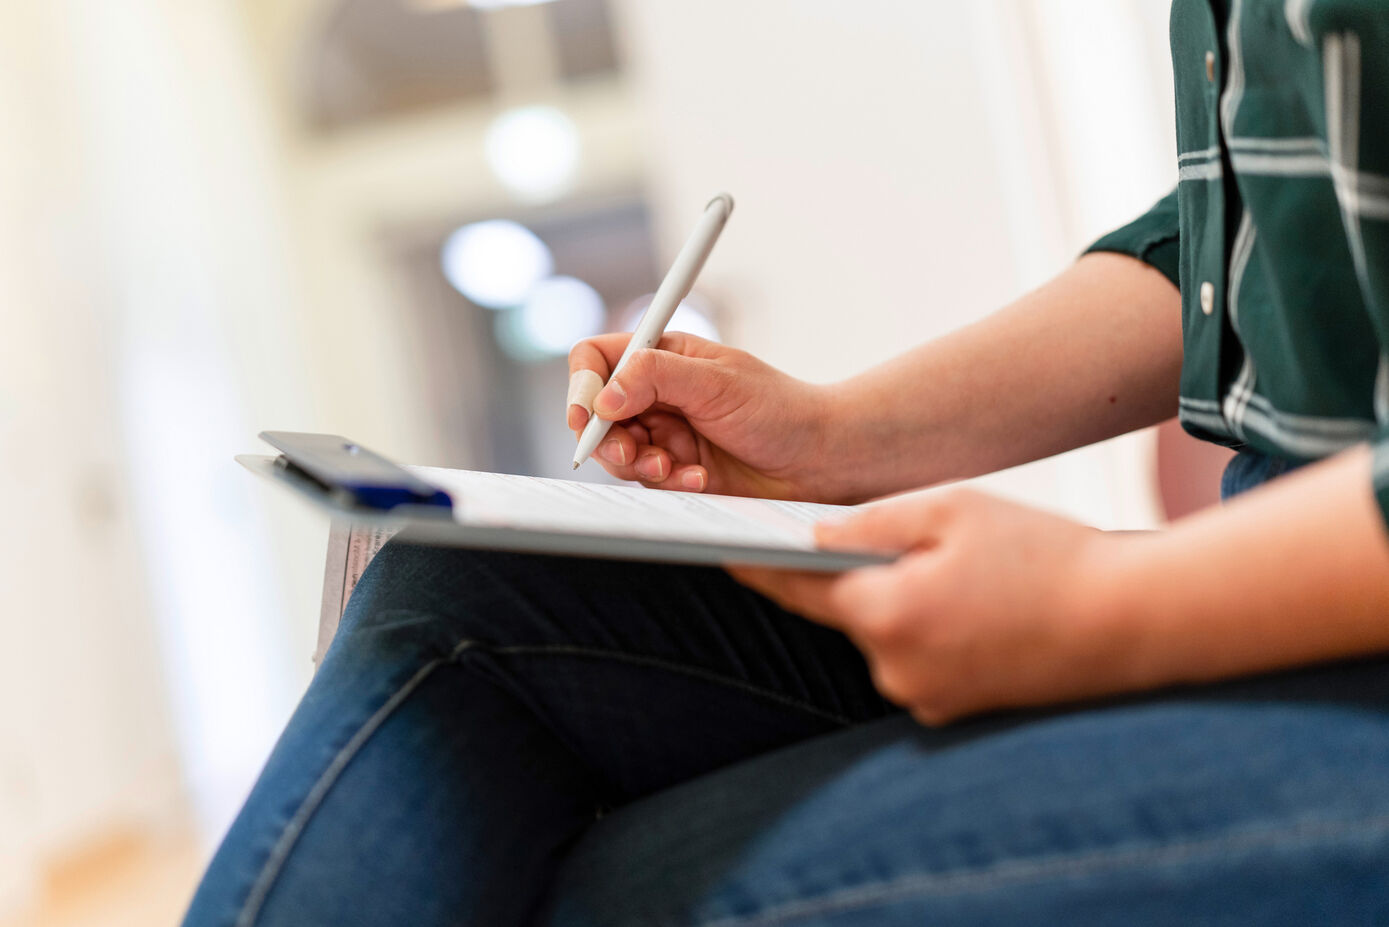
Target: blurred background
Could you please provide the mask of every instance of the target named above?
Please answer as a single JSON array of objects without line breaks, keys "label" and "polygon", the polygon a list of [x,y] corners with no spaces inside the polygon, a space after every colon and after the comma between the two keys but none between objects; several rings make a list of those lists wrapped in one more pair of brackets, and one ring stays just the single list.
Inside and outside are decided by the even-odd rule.
[{"label": "blurred background", "polygon": [[[176,921],[196,878],[310,676],[327,523],[234,465],[263,428],[337,432],[408,462],[569,477],[564,355],[578,337],[630,325],[703,205],[719,189],[733,192],[739,208],[676,326],[741,346],[806,379],[830,382],[985,314],[1061,269],[1090,239],[1141,212],[1175,182],[1166,0],[701,0],[52,0],[0,4],[0,467],[11,508],[0,558],[0,925],[150,924]],[[1153,527],[1165,516],[1154,469],[1159,441],[1147,432],[985,479],[988,488],[1106,527]]]}]

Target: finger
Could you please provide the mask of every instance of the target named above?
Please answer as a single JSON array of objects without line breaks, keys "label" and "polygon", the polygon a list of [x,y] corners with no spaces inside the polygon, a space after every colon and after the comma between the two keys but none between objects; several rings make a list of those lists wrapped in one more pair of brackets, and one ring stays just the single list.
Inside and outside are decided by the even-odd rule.
[{"label": "finger", "polygon": [[[569,369],[571,373],[581,369],[592,370],[606,380],[619,361],[632,336],[631,332],[614,332],[591,337],[577,342],[571,349],[569,356]],[[683,332],[664,333],[655,347],[660,350],[692,357],[713,358],[726,349],[720,344]]]},{"label": "finger", "polygon": [[725,567],[734,579],[762,594],[787,610],[810,618],[832,627],[841,627],[842,619],[829,599],[828,591],[835,578],[834,574],[781,570],[760,567],[731,565]]},{"label": "finger", "polygon": [[708,474],[706,469],[699,465],[682,465],[674,464],[666,475],[657,479],[650,479],[637,469],[635,465],[626,467],[608,467],[609,472],[621,479],[639,483],[647,488],[670,491],[697,493],[703,492],[708,486]]},{"label": "finger", "polygon": [[837,610],[848,612],[864,611],[866,605],[887,604],[884,600],[884,589],[889,588],[899,570],[896,566],[891,564],[856,568],[836,575],[827,593]]},{"label": "finger", "polygon": [[897,564],[859,568],[838,574],[825,593],[830,609],[836,614],[844,616],[839,628],[858,640],[879,640],[891,629],[902,610],[903,572]]},{"label": "finger", "polygon": [[663,483],[670,475],[672,470],[672,462],[669,454],[665,449],[649,445],[637,445],[633,468],[641,481],[654,485]]},{"label": "finger", "polygon": [[613,425],[592,456],[606,471],[622,479],[632,479],[635,477],[626,475],[636,458],[636,441],[624,426]]},{"label": "finger", "polygon": [[605,382],[613,369],[630,339],[630,333],[612,333],[584,339],[576,343],[571,349],[569,355],[569,369],[571,376],[581,370],[591,370]]},{"label": "finger", "polygon": [[931,546],[938,542],[949,519],[958,506],[957,492],[946,493],[924,493],[872,504],[846,519],[818,523],[815,529],[816,543],[824,547],[888,551],[898,551]]},{"label": "finger", "polygon": [[[672,473],[673,465],[667,451],[661,448],[624,441],[618,449],[610,449],[615,454],[620,453],[625,455],[622,461],[597,455],[605,470],[618,479],[642,484],[650,488],[665,488],[664,484]],[[627,435],[627,441],[632,437]],[[601,451],[606,447],[606,442]]]},{"label": "finger", "polygon": [[[566,415],[571,429],[582,428],[592,410],[593,399],[603,387],[603,378],[595,370],[582,368],[571,372],[566,402]],[[576,416],[580,411],[584,420],[575,426]]]},{"label": "finger", "polygon": [[712,360],[689,357],[668,351],[642,350],[633,354],[621,370],[613,376],[593,400],[594,412],[606,419],[615,420],[636,417],[659,403],[678,409],[690,415],[712,417],[710,410],[728,399],[727,392],[733,385],[731,368]]},{"label": "finger", "polygon": [[567,424],[570,430],[576,433],[581,432],[588,422],[591,412],[576,404],[570,404],[567,410]]},{"label": "finger", "polygon": [[658,411],[645,413],[639,417],[639,422],[645,426],[650,436],[649,443],[666,448],[677,463],[693,463],[699,460],[698,442],[694,430],[683,416],[671,413]]},{"label": "finger", "polygon": [[665,482],[665,488],[697,493],[702,492],[707,488],[709,479],[707,469],[701,465],[695,464],[682,465],[677,463],[673,465],[670,476]]},{"label": "finger", "polygon": [[639,421],[630,422],[625,425],[628,431],[633,437],[638,446],[654,444],[660,443],[652,440],[649,430]]}]

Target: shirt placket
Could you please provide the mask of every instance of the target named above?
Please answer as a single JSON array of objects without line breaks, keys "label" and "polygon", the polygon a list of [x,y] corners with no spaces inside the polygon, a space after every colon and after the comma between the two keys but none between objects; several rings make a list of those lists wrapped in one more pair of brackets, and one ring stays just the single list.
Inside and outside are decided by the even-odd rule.
[{"label": "shirt placket", "polygon": [[1209,0],[1187,0],[1174,7],[1173,36],[1178,102],[1178,141],[1182,155],[1179,194],[1181,232],[1183,241],[1181,277],[1184,321],[1183,412],[1189,421],[1216,433],[1228,433],[1219,409],[1223,390],[1221,356],[1227,312],[1227,185],[1233,182],[1220,117],[1222,97],[1227,88],[1226,64],[1219,36],[1217,12]]}]

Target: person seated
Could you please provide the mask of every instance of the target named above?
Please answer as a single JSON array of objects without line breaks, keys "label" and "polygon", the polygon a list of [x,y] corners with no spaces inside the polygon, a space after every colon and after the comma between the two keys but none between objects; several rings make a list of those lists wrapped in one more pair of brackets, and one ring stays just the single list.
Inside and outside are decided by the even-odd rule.
[{"label": "person seated", "polygon": [[[833,575],[647,564],[435,548],[392,540],[367,569],[320,668],[197,891],[187,925],[504,925],[1276,924],[1389,923],[1389,536],[1389,134],[1389,17],[1372,1],[1177,0],[1173,12],[1181,181],[1151,212],[1104,239],[1051,282],[991,317],[837,385],[809,385],[735,349],[677,333],[634,360],[593,399],[592,412],[617,423],[599,455],[610,473],[657,489],[852,503],[993,471],[1179,417],[1194,434],[1238,449],[1221,487],[1237,499],[1153,533],[1113,534],[962,488],[886,500],[817,533],[824,546],[901,551],[896,562]],[[607,377],[627,338],[613,333],[577,345],[570,370]],[[583,395],[567,412],[576,432],[590,415]]]}]

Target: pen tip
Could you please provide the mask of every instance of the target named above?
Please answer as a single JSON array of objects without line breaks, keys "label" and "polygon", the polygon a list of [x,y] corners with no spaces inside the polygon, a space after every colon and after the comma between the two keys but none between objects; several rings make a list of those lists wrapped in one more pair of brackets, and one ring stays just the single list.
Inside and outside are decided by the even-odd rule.
[{"label": "pen tip", "polygon": [[576,461],[575,461],[572,466],[572,470],[577,470],[580,466],[580,462]]}]

